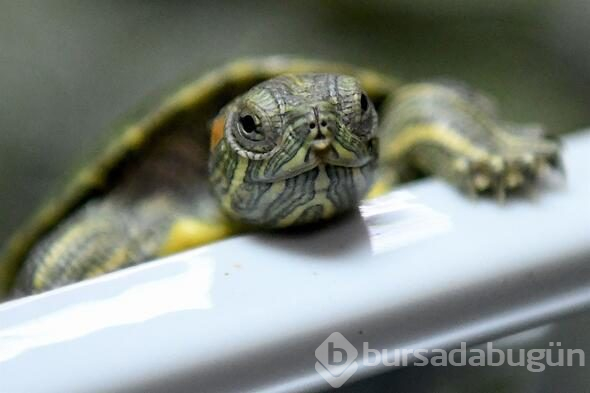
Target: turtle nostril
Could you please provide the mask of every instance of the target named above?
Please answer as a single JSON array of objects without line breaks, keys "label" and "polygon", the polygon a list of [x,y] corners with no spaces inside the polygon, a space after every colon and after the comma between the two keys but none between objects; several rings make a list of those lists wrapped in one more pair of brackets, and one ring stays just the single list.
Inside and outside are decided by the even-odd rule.
[{"label": "turtle nostril", "polygon": [[314,129],[316,126],[317,125],[313,122],[312,121],[309,125],[310,130],[311,129]]},{"label": "turtle nostril", "polygon": [[324,120],[322,120],[320,124],[322,126],[320,127],[325,127],[327,126],[327,122]]}]

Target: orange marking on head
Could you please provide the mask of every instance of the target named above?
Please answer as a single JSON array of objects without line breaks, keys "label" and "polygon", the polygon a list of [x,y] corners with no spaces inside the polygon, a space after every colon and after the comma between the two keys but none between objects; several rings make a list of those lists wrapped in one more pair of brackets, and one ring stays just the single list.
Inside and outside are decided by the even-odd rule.
[{"label": "orange marking on head", "polygon": [[224,135],[225,121],[226,120],[225,116],[217,116],[213,121],[211,129],[210,150],[213,151]]}]

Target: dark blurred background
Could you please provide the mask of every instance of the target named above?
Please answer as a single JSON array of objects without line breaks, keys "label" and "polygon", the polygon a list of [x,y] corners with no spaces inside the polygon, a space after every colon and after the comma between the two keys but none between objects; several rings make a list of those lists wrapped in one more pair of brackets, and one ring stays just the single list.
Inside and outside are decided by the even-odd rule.
[{"label": "dark blurred background", "polygon": [[533,0],[491,1],[452,0],[350,1],[194,1],[139,2],[131,1],[6,1],[0,4],[0,243],[17,227],[73,165],[98,146],[97,140],[115,120],[149,95],[191,75],[195,75],[236,57],[278,53],[304,55],[341,60],[374,67],[406,79],[448,76],[465,80],[495,95],[507,116],[515,120],[543,122],[554,132],[566,132],[589,124],[590,88],[590,49],[588,45],[590,6],[586,0],[549,1]]},{"label": "dark blurred background", "polygon": [[[186,78],[239,56],[267,54],[295,54],[347,61],[376,68],[407,80],[444,76],[462,79],[496,96],[506,116],[514,120],[542,122],[554,133],[570,132],[590,124],[590,2],[586,0],[529,0],[485,1],[481,0],[315,1],[169,1],[163,2],[109,1],[0,1],[0,244],[22,222],[69,170],[100,145],[98,141],[113,122],[147,97]],[[587,378],[576,378],[564,371],[560,378],[525,376],[471,373],[454,370],[454,381],[471,383],[475,390],[490,392],[551,391],[552,383],[569,383],[567,392],[587,385]],[[445,390],[436,370],[426,374],[408,368],[400,377],[414,386],[427,385],[439,391],[461,391],[458,386]],[[588,323],[574,323],[570,329],[566,323],[555,333],[579,338],[587,348],[588,335],[574,334]],[[409,388],[407,384],[395,384],[391,380],[375,379],[367,385],[380,392],[385,385]],[[366,391],[367,384],[350,386],[349,392]]]}]

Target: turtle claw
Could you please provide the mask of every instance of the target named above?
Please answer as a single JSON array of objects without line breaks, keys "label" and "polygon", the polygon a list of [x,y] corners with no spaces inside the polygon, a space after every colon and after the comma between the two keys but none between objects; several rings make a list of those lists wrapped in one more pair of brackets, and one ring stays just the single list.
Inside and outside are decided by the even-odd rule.
[{"label": "turtle claw", "polygon": [[553,154],[547,158],[547,163],[551,169],[557,172],[560,176],[565,177],[566,174],[565,169],[562,158],[559,154]]},{"label": "turtle claw", "polygon": [[536,152],[527,151],[518,155],[510,154],[488,156],[477,161],[467,161],[461,158],[455,166],[456,172],[464,191],[473,196],[491,195],[500,203],[505,203],[508,194],[518,192],[534,190],[539,178],[548,170],[557,172],[563,176],[565,172],[559,152],[555,150],[548,154],[546,151]]}]

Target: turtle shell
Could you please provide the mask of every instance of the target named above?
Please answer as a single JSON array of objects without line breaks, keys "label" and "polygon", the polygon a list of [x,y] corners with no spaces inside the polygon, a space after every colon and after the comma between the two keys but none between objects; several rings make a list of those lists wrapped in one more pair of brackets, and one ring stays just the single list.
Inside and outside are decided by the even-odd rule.
[{"label": "turtle shell", "polygon": [[27,255],[36,242],[74,211],[92,198],[108,193],[117,183],[119,175],[126,167],[134,165],[150,145],[155,144],[161,136],[173,137],[175,130],[188,127],[198,132],[198,144],[204,148],[199,151],[205,169],[208,158],[209,135],[208,124],[222,107],[234,98],[258,83],[270,78],[287,73],[331,72],[351,75],[357,77],[373,101],[378,104],[398,85],[395,80],[382,74],[365,69],[338,63],[280,56],[238,60],[218,68],[182,86],[171,94],[165,96],[158,104],[139,114],[122,126],[117,128],[105,147],[99,150],[96,155],[71,177],[57,195],[49,200],[7,243],[0,259],[0,297],[9,290],[16,274]]}]

